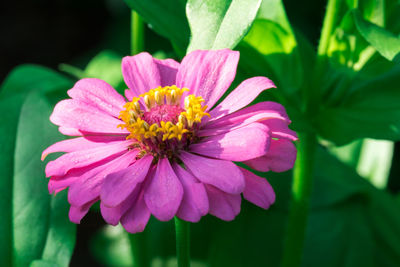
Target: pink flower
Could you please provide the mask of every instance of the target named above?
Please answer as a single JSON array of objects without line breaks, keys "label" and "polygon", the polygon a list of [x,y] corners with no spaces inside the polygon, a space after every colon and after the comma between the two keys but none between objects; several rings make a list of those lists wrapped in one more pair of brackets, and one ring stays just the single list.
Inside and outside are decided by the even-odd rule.
[{"label": "pink flower", "polygon": [[72,99],[63,100],[57,104],[50,118],[63,134],[77,137],[56,143],[43,151],[43,159],[48,153],[67,152],[46,166],[46,175],[50,177],[49,190],[52,194],[69,187],[68,199],[71,206],[69,216],[72,222],[79,223],[92,204],[100,200],[102,217],[110,224],[115,225],[120,222],[126,230],[132,233],[143,231],[151,214],[161,221],[167,221],[176,216],[187,221],[195,222],[208,213],[224,220],[233,220],[240,211],[241,194],[249,201],[266,210],[275,200],[275,194],[268,181],[232,163],[240,161],[256,170],[281,172],[292,168],[296,157],[296,150],[292,142],[297,139],[296,134],[288,128],[289,120],[282,105],[272,102],[263,102],[247,107],[261,92],[274,86],[273,82],[264,77],[255,77],[244,81],[220,103],[216,104],[226,91],[235,77],[239,56],[238,52],[226,49],[214,51],[195,51],[187,55],[180,64],[171,59],[159,60],[146,53],[125,57],[122,62],[122,70],[125,81],[129,88],[124,92],[129,102],[104,81],[97,79],[81,79],[67,93]]}]

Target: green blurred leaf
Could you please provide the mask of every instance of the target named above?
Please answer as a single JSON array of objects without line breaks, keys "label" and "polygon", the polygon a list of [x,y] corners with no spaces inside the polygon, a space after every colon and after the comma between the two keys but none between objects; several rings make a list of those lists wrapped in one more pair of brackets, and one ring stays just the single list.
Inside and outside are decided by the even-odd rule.
[{"label": "green blurred leaf", "polygon": [[[0,187],[2,219],[0,223],[0,234],[2,238],[0,242],[0,266],[28,266],[31,261],[38,259],[50,260],[62,266],[67,266],[74,246],[75,235],[75,226],[70,223],[65,212],[68,207],[65,193],[55,197],[50,196],[47,189],[47,180],[44,174],[44,164],[40,161],[41,152],[50,144],[61,139],[56,127],[49,122],[49,117],[55,102],[72,84],[70,80],[48,69],[39,66],[25,65],[17,68],[11,72],[1,87],[0,100],[0,135],[2,136],[0,156]],[[63,215],[58,214],[63,211]]]},{"label": "green blurred leaf", "polygon": [[103,263],[108,266],[119,266],[117,267],[132,266],[133,264],[133,260],[129,240],[128,233],[123,229],[121,225],[115,227],[107,225],[98,231],[98,232],[90,242],[90,246],[91,250],[98,261]]},{"label": "green blurred leaf", "polygon": [[115,88],[121,90],[126,88],[123,78],[121,68],[122,56],[115,52],[110,50],[104,50],[91,59],[84,70],[78,68],[67,64],[61,64],[59,67],[60,70],[78,79],[87,78],[97,78],[105,81]]},{"label": "green blurred leaf", "polygon": [[170,40],[180,51],[185,51],[189,41],[189,32],[190,34],[188,23],[185,14],[185,10],[186,0],[170,0],[166,1],[162,0],[125,0],[125,1],[129,7],[137,12],[150,26],[156,32]]},{"label": "green blurred leaf", "polygon": [[354,80],[347,92],[347,96],[344,97],[340,103],[333,107],[324,107],[317,116],[318,124],[318,132],[324,138],[332,141],[338,145],[343,145],[359,138],[366,138],[396,140],[400,140],[400,92],[399,88],[400,80],[400,66],[397,65],[387,72],[367,80]]},{"label": "green blurred leaf", "polygon": [[368,180],[378,188],[384,189],[387,184],[393,155],[394,145],[392,141],[368,139],[360,139],[341,147],[329,147],[330,152],[334,154],[337,158],[346,164],[354,168],[360,176]]},{"label": "green blurred leaf", "polygon": [[383,28],[378,26],[363,19],[359,12],[353,12],[354,19],[357,26],[357,28],[366,41],[372,45],[380,54],[389,60],[393,60],[400,52],[400,38],[397,36],[387,31]]},{"label": "green blurred leaf", "polygon": [[122,56],[112,51],[104,50],[98,54],[89,62],[84,71],[87,77],[91,77],[100,79],[105,81],[111,85],[115,88],[119,87],[124,83],[121,68]]},{"label": "green blurred leaf", "polygon": [[199,49],[211,49],[234,48],[240,41],[248,31],[256,16],[261,0],[204,0],[188,0],[186,8],[189,23],[191,31],[191,40],[188,48],[188,52]]},{"label": "green blurred leaf", "polygon": [[279,101],[283,103],[287,101],[291,102],[289,106],[296,107],[299,100],[298,96],[290,98],[302,86],[305,79],[303,79],[303,71],[312,67],[315,56],[315,53],[310,47],[308,40],[304,38],[299,32],[298,36],[302,42],[302,47],[298,46],[295,35],[287,18],[282,1],[276,0],[264,0],[261,5],[259,12],[255,21],[249,32],[238,47],[241,53],[241,70],[247,71],[249,75],[259,75],[266,76],[273,80],[278,88],[277,92]]}]

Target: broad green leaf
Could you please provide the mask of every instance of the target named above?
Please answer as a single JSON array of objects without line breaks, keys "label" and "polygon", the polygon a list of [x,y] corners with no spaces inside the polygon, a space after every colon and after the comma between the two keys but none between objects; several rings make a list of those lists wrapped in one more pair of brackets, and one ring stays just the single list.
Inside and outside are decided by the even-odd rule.
[{"label": "broad green leaf", "polygon": [[289,99],[303,84],[305,80],[303,71],[306,69],[312,69],[315,53],[314,51],[306,48],[310,46],[308,41],[299,32],[298,36],[301,40],[303,45],[299,47],[294,33],[287,18],[282,1],[278,0],[264,0],[261,5],[259,12],[255,21],[249,32],[238,47],[241,53],[241,70],[251,70],[251,74],[267,76],[274,81],[278,88],[278,94],[284,95],[279,97],[281,102],[286,101],[292,102],[289,106],[297,106],[296,102],[300,101],[298,96]]},{"label": "broad green leaf", "polygon": [[150,26],[154,31],[170,40],[180,51],[185,51],[189,41],[189,32],[190,34],[188,23],[185,14],[185,10],[186,0],[167,0],[169,1],[161,0],[125,0],[125,1],[129,7],[137,12]]},{"label": "broad green leaf", "polygon": [[378,188],[382,189],[386,187],[391,166],[391,161],[393,156],[394,144],[392,141],[368,139],[360,139],[341,147],[329,147],[330,152],[337,156],[341,161],[355,169],[360,176],[368,180]]},{"label": "broad green leaf", "polygon": [[69,208],[65,193],[55,197],[50,196],[47,189],[47,180],[44,174],[44,165],[40,158],[41,152],[50,144],[61,139],[56,127],[49,122],[49,117],[56,99],[65,95],[65,91],[72,86],[71,80],[43,67],[27,65],[16,68],[7,78],[1,87],[0,100],[0,135],[2,136],[0,156],[0,187],[2,219],[0,223],[0,233],[2,237],[0,244],[0,266],[27,266],[34,260],[49,259],[60,266],[67,266],[73,249],[75,236],[75,228],[68,220],[67,214],[61,216],[57,213]]},{"label": "broad green leaf", "polygon": [[237,45],[247,32],[255,19],[261,0],[251,0],[249,1],[243,0],[188,0],[186,8],[187,15],[191,31],[191,40],[188,48],[188,52],[199,49],[212,49],[233,48]]},{"label": "broad green leaf", "polygon": [[67,64],[60,64],[60,70],[69,74],[73,76],[78,79],[87,78],[97,78],[105,81],[117,89],[126,89],[123,78],[121,68],[122,56],[113,51],[109,50],[104,50],[91,59],[84,70],[78,68]]},{"label": "broad green leaf", "polygon": [[133,265],[133,261],[129,239],[129,233],[124,230],[121,225],[115,227],[108,225],[99,230],[90,243],[90,247],[94,255],[98,261],[110,266],[128,267]]},{"label": "broad green leaf", "polygon": [[368,80],[355,80],[348,90],[347,96],[338,105],[331,107],[324,107],[317,116],[318,131],[321,136],[339,145],[343,145],[359,138],[366,138],[396,140],[400,140],[400,92],[399,88],[400,80],[400,66],[395,66],[390,71]]},{"label": "broad green leaf", "polygon": [[393,60],[400,52],[400,38],[397,36],[387,31],[383,28],[378,26],[363,19],[359,12],[353,12],[354,19],[357,26],[357,28],[366,41],[372,45],[380,54],[389,60]]},{"label": "broad green leaf", "polygon": [[124,83],[121,69],[122,56],[112,51],[104,50],[98,54],[89,62],[84,71],[87,77],[91,77],[100,79],[105,81],[111,85],[115,88],[119,86]]}]

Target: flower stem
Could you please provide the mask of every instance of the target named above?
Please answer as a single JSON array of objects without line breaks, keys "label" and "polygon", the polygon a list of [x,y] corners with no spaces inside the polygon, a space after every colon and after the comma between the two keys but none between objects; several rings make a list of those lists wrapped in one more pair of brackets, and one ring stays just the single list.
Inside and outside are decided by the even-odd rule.
[{"label": "flower stem", "polygon": [[293,267],[301,265],[303,250],[303,245],[306,231],[310,200],[312,189],[313,168],[314,162],[314,157],[317,144],[317,140],[315,134],[307,133],[299,133],[299,138],[297,159],[295,164],[292,188],[292,198],[290,206],[287,229],[283,255],[282,267]]},{"label": "flower stem", "polygon": [[177,257],[178,267],[189,267],[190,265],[190,223],[175,217],[176,240],[176,245]]},{"label": "flower stem", "polygon": [[131,13],[131,54],[134,55],[139,53],[143,51],[144,47],[144,26],[143,22],[141,18],[136,12],[132,10]]},{"label": "flower stem", "polygon": [[339,9],[341,2],[341,0],[328,0],[327,9],[324,19],[323,24],[320,40],[318,48],[318,57],[323,56],[326,54],[328,47],[329,41],[336,23],[337,17],[338,14],[340,9]]},{"label": "flower stem", "polygon": [[149,263],[147,255],[146,240],[146,236],[145,232],[141,232],[143,233],[129,234],[129,237],[133,259],[133,266],[138,267],[149,267]]}]

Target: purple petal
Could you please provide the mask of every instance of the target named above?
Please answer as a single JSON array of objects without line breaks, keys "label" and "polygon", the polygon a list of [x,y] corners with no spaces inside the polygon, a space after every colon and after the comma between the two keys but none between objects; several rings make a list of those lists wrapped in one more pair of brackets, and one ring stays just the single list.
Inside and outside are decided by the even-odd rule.
[{"label": "purple petal", "polygon": [[137,184],[143,182],[149,170],[153,160],[153,156],[147,155],[146,156],[138,160],[133,164],[127,168],[110,174],[105,178],[104,184],[101,191],[101,200],[106,206],[111,207],[115,207],[121,204],[134,190]]},{"label": "purple petal", "polygon": [[220,117],[234,112],[248,105],[263,91],[270,88],[276,87],[272,81],[265,77],[254,77],[244,81],[234,90],[217,106],[210,112],[211,118],[216,119]]},{"label": "purple petal", "polygon": [[91,170],[87,172],[74,183],[71,186],[68,193],[68,199],[70,204],[77,206],[81,206],[95,198],[98,198],[100,194],[101,188],[104,183],[105,177],[110,174],[114,173],[127,168],[134,161],[138,151],[129,151],[123,155],[105,164]]},{"label": "purple petal", "polygon": [[92,78],[80,79],[73,88],[68,91],[68,95],[73,99],[79,100],[88,104],[113,116],[118,117],[121,110],[123,110],[123,106],[126,102],[124,98],[113,89],[111,85],[99,79]]},{"label": "purple petal", "polygon": [[244,175],[246,183],[245,189],[243,193],[244,198],[256,205],[262,208],[267,209],[275,202],[275,194],[273,189],[266,179],[258,176],[247,170],[240,167]]},{"label": "purple petal", "polygon": [[289,125],[290,121],[283,106],[281,104],[273,102],[261,102],[254,105],[245,108],[241,110],[215,120],[213,118],[203,127],[206,129],[213,129],[227,127],[231,127],[236,124],[243,124],[244,122],[249,123],[262,121],[270,119],[280,119],[287,122]]},{"label": "purple petal", "polygon": [[56,125],[68,128],[73,128],[84,132],[124,134],[130,133],[126,130],[117,127],[123,122],[121,120],[117,119],[97,108],[79,100],[68,99],[59,102],[55,107],[53,112],[50,117],[51,122]]},{"label": "purple petal", "polygon": [[161,85],[161,79],[159,70],[158,66],[153,58],[150,54],[145,52],[132,56],[128,56],[123,58],[122,63],[122,72],[125,82],[133,93],[133,95],[137,97],[142,94]]},{"label": "purple petal", "polygon": [[238,194],[244,191],[245,183],[243,174],[235,164],[229,161],[208,158],[181,151],[180,157],[185,165],[197,179],[204,183],[212,185],[225,192],[232,194]]},{"label": "purple petal", "polygon": [[103,217],[106,222],[112,225],[117,225],[123,215],[130,209],[132,209],[135,204],[140,192],[141,192],[142,188],[142,186],[137,185],[139,186],[136,186],[133,192],[119,205],[115,207],[107,207],[102,201],[100,204],[101,213]]},{"label": "purple petal", "polygon": [[292,142],[293,141],[282,139],[277,140],[272,140],[269,150],[266,155],[261,157],[257,158],[244,162],[247,165],[256,170],[264,172],[272,171],[277,172],[283,172],[293,168],[294,162],[295,162],[297,153],[296,148]]},{"label": "purple petal", "polygon": [[184,57],[179,68],[176,79],[177,86],[180,88],[190,88],[190,94],[203,97],[209,110],[218,101],[229,87],[234,79],[236,74],[236,70],[239,58],[239,52],[226,49],[221,50],[198,50],[190,53]]},{"label": "purple petal", "polygon": [[180,205],[182,199],[183,193],[182,186],[178,178],[172,168],[167,158],[163,158],[159,160],[159,161],[155,171],[153,175],[150,179],[149,183],[145,190],[144,198],[148,208],[155,217],[161,221],[168,221],[174,217]]},{"label": "purple petal", "polygon": [[48,163],[45,170],[47,177],[54,176],[62,176],[66,174],[70,169],[75,168],[79,168],[84,167],[128,150],[128,146],[132,143],[128,140],[126,141],[121,141],[107,145],[102,146],[85,150],[81,150],[68,153],[61,156],[55,160]]},{"label": "purple petal", "polygon": [[128,232],[133,233],[142,232],[145,228],[147,224],[151,214],[145,203],[143,194],[143,190],[142,190],[138,198],[133,206],[125,213],[121,219],[121,223],[122,225]]},{"label": "purple petal", "polygon": [[43,161],[46,157],[49,154],[57,152],[72,152],[81,150],[85,150],[93,148],[100,147],[106,144],[109,144],[125,140],[125,137],[121,136],[94,136],[92,137],[82,137],[69,139],[58,142],[52,145],[43,151],[41,159]]},{"label": "purple petal", "polygon": [[241,200],[241,194],[229,194],[222,191],[210,185],[205,185],[209,201],[209,213],[221,219],[226,221],[230,221],[234,219],[240,212]]},{"label": "purple petal", "polygon": [[175,163],[174,162],[173,167],[175,172],[182,184],[183,188],[183,196],[181,204],[177,213],[177,216],[181,219],[192,222],[198,222],[201,218],[203,216],[207,214],[209,209],[208,197],[203,184],[198,181],[194,176]]},{"label": "purple petal", "polygon": [[204,139],[199,143],[190,146],[190,151],[199,154],[215,158],[234,161],[244,161],[265,155],[268,150],[270,142],[270,136],[268,127],[260,123],[253,123],[249,125],[220,135],[212,136]]},{"label": "purple petal", "polygon": [[98,199],[96,199],[82,206],[70,206],[69,214],[69,218],[71,222],[78,224],[80,224],[80,223],[82,219],[88,212],[90,208],[94,203],[98,201]]},{"label": "purple petal", "polygon": [[176,84],[176,77],[180,64],[174,60],[172,59],[168,59],[162,60],[158,59],[154,59],[155,63],[156,63],[159,70],[161,81],[161,87],[174,85]]}]

